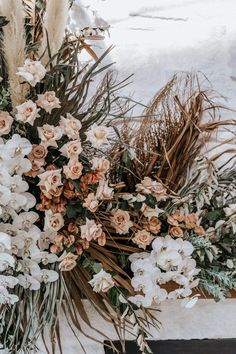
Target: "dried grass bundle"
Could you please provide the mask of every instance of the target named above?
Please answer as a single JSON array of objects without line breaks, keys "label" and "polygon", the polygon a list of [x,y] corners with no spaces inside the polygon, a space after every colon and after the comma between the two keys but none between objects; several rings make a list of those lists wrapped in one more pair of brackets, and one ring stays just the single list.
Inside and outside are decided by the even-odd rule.
[{"label": "dried grass bundle", "polygon": [[68,18],[69,12],[69,7],[70,5],[68,0],[51,0],[47,1],[46,8],[46,12],[44,16],[43,25],[44,29],[44,33],[41,45],[39,52],[40,56],[42,56],[42,62],[45,66],[51,57],[53,57],[59,50],[63,42],[65,34],[65,30]]},{"label": "dried grass bundle", "polygon": [[220,121],[220,106],[213,102],[213,92],[200,88],[199,76],[194,74],[182,74],[181,76],[175,75],[162,90],[158,92],[143,113],[143,117],[140,124],[130,136],[130,145],[136,149],[137,158],[133,161],[132,167],[133,172],[139,179],[149,175],[160,180],[172,190],[176,192],[184,184],[187,172],[193,164],[195,159],[211,139],[213,132],[216,132],[220,126],[235,125],[236,121],[228,120]]},{"label": "dried grass bundle", "polygon": [[4,55],[5,60],[8,71],[8,76],[11,98],[13,109],[18,105],[24,102],[28,92],[27,85],[21,83],[21,78],[16,75],[17,67],[21,66],[24,62],[25,58],[26,42],[24,26],[24,18],[25,14],[23,5],[21,0],[0,0],[0,9],[1,15],[5,16],[9,22],[3,29],[2,44]]}]

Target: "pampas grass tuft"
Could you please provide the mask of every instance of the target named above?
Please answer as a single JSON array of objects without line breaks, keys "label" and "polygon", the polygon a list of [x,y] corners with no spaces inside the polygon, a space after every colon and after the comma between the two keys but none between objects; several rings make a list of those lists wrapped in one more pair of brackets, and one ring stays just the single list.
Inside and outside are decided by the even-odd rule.
[{"label": "pampas grass tuft", "polygon": [[[65,31],[66,26],[69,14],[69,0],[51,0],[47,1],[46,10],[43,23],[44,29],[44,34],[39,53],[42,56],[41,61],[45,65],[49,62],[50,56],[54,56],[59,50],[63,42]],[[48,42],[50,47],[48,49]]]},{"label": "pampas grass tuft", "polygon": [[16,75],[17,67],[22,66],[24,62],[25,58],[25,53],[26,43],[24,25],[24,16],[25,14],[23,5],[21,0],[0,0],[0,11],[1,15],[6,17],[9,22],[3,29],[2,45],[5,59],[8,71],[8,76],[12,106],[14,111],[16,106],[24,102],[27,95],[28,89],[27,90],[28,85],[21,84],[21,78]]}]

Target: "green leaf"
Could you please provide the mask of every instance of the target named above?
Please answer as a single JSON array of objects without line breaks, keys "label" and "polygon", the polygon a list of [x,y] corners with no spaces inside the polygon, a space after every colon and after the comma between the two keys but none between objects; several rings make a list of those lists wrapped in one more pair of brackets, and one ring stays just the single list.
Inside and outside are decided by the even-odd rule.
[{"label": "green leaf", "polygon": [[215,211],[211,211],[206,214],[206,218],[210,221],[217,221],[221,216],[221,212],[218,210],[213,210]]},{"label": "green leaf", "polygon": [[102,264],[100,263],[94,263],[92,267],[92,268],[95,273],[99,273],[103,268]]},{"label": "green leaf", "polygon": [[157,206],[157,201],[155,197],[151,195],[147,195],[145,202],[146,204],[147,205],[152,208],[155,209],[156,204]]},{"label": "green leaf", "polygon": [[83,208],[81,204],[69,204],[67,207],[67,214],[68,218],[76,218],[76,217],[78,213],[82,214],[83,210]]}]

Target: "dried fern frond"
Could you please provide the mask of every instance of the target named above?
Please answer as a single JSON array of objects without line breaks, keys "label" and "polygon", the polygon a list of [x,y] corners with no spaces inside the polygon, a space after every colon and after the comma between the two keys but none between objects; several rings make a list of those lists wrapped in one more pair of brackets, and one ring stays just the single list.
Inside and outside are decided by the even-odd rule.
[{"label": "dried fern frond", "polygon": [[5,61],[6,66],[8,71],[8,78],[11,98],[13,110],[14,110],[16,106],[24,102],[28,92],[28,85],[21,84],[21,78],[16,75],[17,67],[22,66],[24,62],[25,58],[26,42],[24,24],[25,18],[25,14],[23,5],[21,0],[0,0],[0,11],[2,15],[6,17],[9,22],[3,29],[2,43],[1,44]]},{"label": "dried fern frond", "polygon": [[177,191],[184,183],[188,169],[191,167],[195,159],[209,141],[213,133],[217,131],[220,126],[235,125],[236,121],[230,120],[226,120],[220,121],[220,106],[216,104],[212,98],[213,92],[203,89],[200,84],[200,79],[198,75],[190,74],[183,74],[179,76],[175,75],[162,90],[158,92],[143,113],[143,117],[140,124],[132,134],[130,138],[130,145],[136,149],[136,159],[132,165],[133,172],[142,179],[145,176],[149,175],[160,180],[173,191]]}]

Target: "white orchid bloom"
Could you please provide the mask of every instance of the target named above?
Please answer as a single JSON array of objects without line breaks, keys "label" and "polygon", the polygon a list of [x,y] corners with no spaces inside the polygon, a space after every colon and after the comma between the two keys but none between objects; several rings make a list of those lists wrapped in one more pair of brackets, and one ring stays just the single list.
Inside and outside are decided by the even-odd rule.
[{"label": "white orchid bloom", "polygon": [[12,193],[11,196],[11,198],[8,204],[8,206],[14,210],[19,211],[23,205],[24,205],[28,202],[27,201],[26,197],[21,194],[17,193]]},{"label": "white orchid bloom", "polygon": [[0,232],[0,252],[4,252],[6,250],[10,250],[11,248],[11,237],[7,234],[3,232]]},{"label": "white orchid bloom", "polygon": [[24,138],[23,138],[18,134],[14,134],[11,139],[6,142],[5,147],[5,155],[8,160],[10,158],[8,157],[13,157],[21,155],[26,156],[31,152],[32,148],[32,146],[28,139]]},{"label": "white orchid bloom", "polygon": [[40,283],[43,282],[46,284],[58,280],[59,276],[59,274],[55,271],[53,270],[43,269],[37,272],[34,272],[32,273],[33,277],[39,281]]},{"label": "white orchid bloom", "polygon": [[20,194],[25,198],[25,202],[22,206],[22,210],[27,211],[27,212],[34,207],[36,203],[36,199],[35,198],[31,193],[25,192]]},{"label": "white orchid bloom", "polygon": [[35,291],[40,289],[40,282],[37,280],[32,276],[28,274],[21,274],[17,276],[19,277],[18,278],[19,284],[20,285],[25,289],[35,290]]},{"label": "white orchid bloom", "polygon": [[18,279],[16,277],[10,276],[0,275],[0,286],[8,287],[12,289],[18,284]]},{"label": "white orchid bloom", "polygon": [[0,272],[2,272],[6,271],[9,267],[14,268],[15,266],[15,261],[14,257],[6,253],[1,253],[0,260]]},{"label": "white orchid bloom", "polygon": [[36,273],[40,272],[40,268],[38,264],[34,261],[30,259],[23,259],[25,260],[20,260],[19,263],[21,264],[22,268],[22,272],[26,274],[32,274],[32,275]]},{"label": "white orchid bloom", "polygon": [[33,260],[38,263],[40,263],[40,262],[45,265],[52,263],[53,263],[57,262],[58,258],[59,257],[55,254],[54,254],[47,252],[40,252],[32,256],[32,260]]},{"label": "white orchid bloom", "polygon": [[11,192],[19,193],[26,192],[28,190],[29,186],[27,182],[23,180],[21,176],[17,175],[15,175],[11,177],[11,185],[9,186],[11,190]]},{"label": "white orchid bloom", "polygon": [[144,294],[148,294],[153,291],[154,284],[150,278],[149,276],[136,276],[131,279],[131,284],[136,291],[142,291]]},{"label": "white orchid bloom", "polygon": [[41,232],[39,241],[38,242],[40,250],[42,251],[49,248],[50,245],[53,241],[57,234],[58,233],[52,230],[45,230],[47,231]]},{"label": "white orchid bloom", "polygon": [[5,287],[1,286],[0,287],[0,304],[11,304],[11,305],[15,303],[20,300],[19,299],[18,296],[10,294]]},{"label": "white orchid bloom", "polygon": [[151,306],[153,301],[152,297],[151,296],[135,295],[136,296],[132,296],[128,298],[129,301],[133,303],[138,307],[142,307],[140,306],[147,308]]},{"label": "white orchid bloom", "polygon": [[0,184],[0,205],[2,206],[6,206],[10,202],[11,196],[11,192],[9,188]]},{"label": "white orchid bloom", "polygon": [[[29,231],[33,224],[37,221],[39,217],[38,214],[32,211],[28,212],[23,212],[16,216],[13,221],[13,226],[19,229],[23,229],[24,230]],[[40,229],[38,233],[40,234]]]},{"label": "white orchid bloom", "polygon": [[18,156],[5,161],[5,164],[8,170],[11,175],[16,174],[20,176],[27,172],[31,170],[32,166],[31,161],[26,158],[25,158],[22,156]]}]

